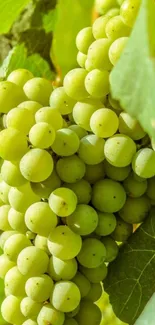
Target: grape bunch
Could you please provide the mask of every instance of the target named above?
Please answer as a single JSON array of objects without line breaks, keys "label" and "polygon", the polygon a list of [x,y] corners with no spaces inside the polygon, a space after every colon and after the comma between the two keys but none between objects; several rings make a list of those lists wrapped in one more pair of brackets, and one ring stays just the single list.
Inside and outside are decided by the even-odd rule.
[{"label": "grape bunch", "polygon": [[[118,102],[113,99],[110,92],[109,76],[112,69],[121,55],[132,29],[140,1],[135,0],[96,0],[96,6],[101,16],[96,19],[92,27],[86,27],[77,34],[76,43],[78,50],[77,61],[79,66],[67,73],[61,87],[54,88],[51,82],[43,78],[34,77],[30,71],[19,69],[11,72],[6,81],[0,81],[0,111],[1,115],[0,126],[0,164],[1,168],[0,181],[0,243],[3,253],[0,257],[0,277],[5,281],[5,297],[1,307],[3,318],[9,323],[15,325],[77,325],[122,324],[116,318],[109,303],[104,301],[102,284],[108,272],[108,266],[117,256],[120,244],[124,243],[133,232],[133,225],[142,223],[155,201],[155,144],[142,128],[138,121],[123,110]],[[104,307],[108,306],[111,316],[108,321]]]}]

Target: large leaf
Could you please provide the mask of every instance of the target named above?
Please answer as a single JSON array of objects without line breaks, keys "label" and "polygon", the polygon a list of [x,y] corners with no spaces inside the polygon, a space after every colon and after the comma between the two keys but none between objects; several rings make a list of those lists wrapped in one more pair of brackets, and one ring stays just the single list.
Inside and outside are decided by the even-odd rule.
[{"label": "large leaf", "polygon": [[154,63],[155,53],[155,0],[142,0],[141,8],[132,33],[123,54],[111,74],[111,85],[114,98],[118,99],[125,110],[138,119],[143,127],[150,136],[155,136],[155,93],[154,89],[155,81],[155,67]]},{"label": "large leaf", "polygon": [[110,300],[117,317],[123,321],[133,325],[136,320],[155,291],[155,243],[155,209],[152,209],[151,213],[144,223],[136,231],[130,238],[126,244],[121,248],[117,259],[112,263],[110,263],[108,275],[104,283],[104,287],[110,296]]}]

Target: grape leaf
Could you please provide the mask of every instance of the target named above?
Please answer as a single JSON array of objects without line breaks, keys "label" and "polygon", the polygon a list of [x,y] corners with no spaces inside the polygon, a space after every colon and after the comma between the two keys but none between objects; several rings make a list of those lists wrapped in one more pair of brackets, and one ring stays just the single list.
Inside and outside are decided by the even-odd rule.
[{"label": "grape leaf", "polygon": [[155,0],[142,0],[142,2],[138,16],[131,35],[124,51],[116,66],[112,71],[110,80],[111,84],[112,94],[115,99],[119,100],[123,108],[129,113],[138,119],[143,127],[150,136],[155,136],[155,93],[154,89],[155,81],[155,64],[154,66],[155,55]]},{"label": "grape leaf", "polygon": [[143,310],[145,306],[155,291],[154,271],[155,269],[155,208],[153,208],[145,221],[129,239],[127,243],[121,248],[117,259],[109,265],[108,275],[104,282],[104,287],[110,297],[110,301],[117,317],[123,321],[133,325]]},{"label": "grape leaf", "polygon": [[155,319],[154,314],[155,298],[155,294],[153,294],[151,298],[145,307],[142,313],[134,325],[154,325],[154,321]]}]

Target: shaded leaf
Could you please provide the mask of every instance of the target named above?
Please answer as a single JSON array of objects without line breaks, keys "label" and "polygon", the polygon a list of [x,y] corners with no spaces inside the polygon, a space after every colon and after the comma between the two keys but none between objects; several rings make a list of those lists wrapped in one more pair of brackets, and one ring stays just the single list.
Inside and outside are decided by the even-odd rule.
[{"label": "shaded leaf", "polygon": [[34,75],[34,76],[48,78],[46,79],[54,80],[55,76],[54,72],[51,69],[47,61],[42,58],[39,54],[34,54],[30,56],[29,56],[26,61],[25,65],[25,69],[26,68],[31,71]]}]

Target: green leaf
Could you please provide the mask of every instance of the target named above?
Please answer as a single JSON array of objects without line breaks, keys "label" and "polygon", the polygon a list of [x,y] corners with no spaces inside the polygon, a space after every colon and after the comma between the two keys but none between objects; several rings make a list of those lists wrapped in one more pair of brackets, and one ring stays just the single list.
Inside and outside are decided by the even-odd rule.
[{"label": "green leaf", "polygon": [[25,7],[29,2],[31,0],[0,0],[0,34],[7,33],[10,29],[13,23],[16,19],[20,13]]},{"label": "green leaf", "polygon": [[54,72],[51,69],[47,61],[42,58],[39,54],[34,54],[30,56],[29,56],[26,61],[25,65],[25,69],[26,68],[31,71],[34,75],[34,76],[48,78],[46,79],[54,80],[55,76]]},{"label": "green leaf", "polygon": [[46,14],[43,15],[43,26],[45,30],[46,33],[48,33],[54,30],[56,22],[57,16],[57,11],[58,10],[54,9],[52,10],[51,10]]},{"label": "green leaf", "polygon": [[110,301],[117,317],[123,321],[133,325],[143,310],[145,306],[155,291],[155,282],[154,278],[155,270],[155,207],[150,213],[146,220],[130,238],[126,244],[121,248],[117,259],[109,265],[108,275],[104,282],[104,287],[110,297]]},{"label": "green leaf", "polygon": [[153,294],[151,298],[145,307],[142,313],[134,325],[154,325],[154,314],[155,298],[155,294]]},{"label": "green leaf", "polygon": [[138,119],[143,127],[150,136],[155,136],[155,93],[154,89],[155,81],[155,67],[154,63],[155,55],[155,0],[142,0],[141,6],[133,31],[125,49],[120,59],[111,74],[111,82],[112,94],[115,99],[119,100],[123,108],[129,113]]}]

